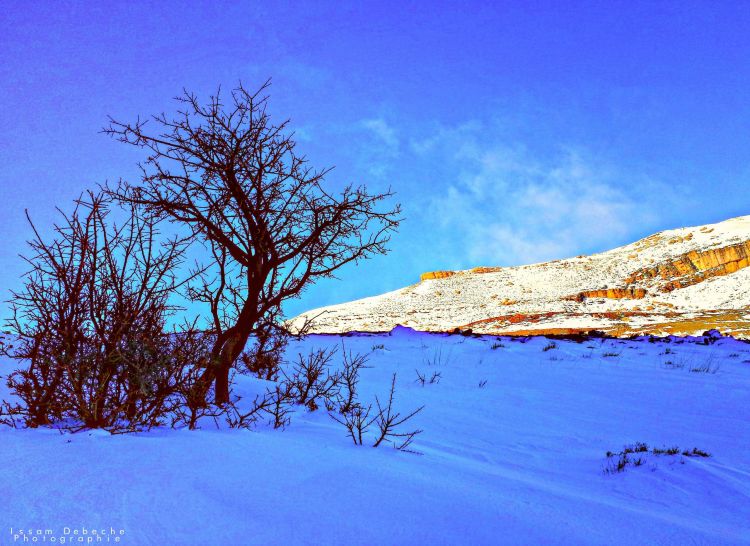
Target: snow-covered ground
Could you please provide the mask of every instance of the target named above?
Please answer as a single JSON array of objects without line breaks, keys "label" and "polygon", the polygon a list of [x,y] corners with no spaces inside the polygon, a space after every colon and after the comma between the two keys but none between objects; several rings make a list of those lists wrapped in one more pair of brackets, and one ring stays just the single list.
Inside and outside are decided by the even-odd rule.
[{"label": "snow-covered ground", "polygon": [[[713,224],[663,231],[622,247],[597,254],[515,267],[493,267],[443,273],[448,277],[422,280],[416,284],[380,295],[308,311],[290,321],[292,326],[301,326],[309,319],[314,319],[311,332],[320,333],[341,333],[353,331],[387,332],[397,325],[405,325],[421,331],[446,332],[458,328],[486,334],[553,333],[600,330],[622,337],[638,333],[696,335],[713,328],[750,339],[750,270],[747,253],[750,248],[750,215]],[[608,289],[643,290],[645,295],[638,297],[588,297],[577,300],[577,294]],[[641,276],[637,272],[681,260],[683,273],[674,277],[655,275]],[[695,267],[718,266],[722,260],[737,261],[729,274],[701,277]],[[683,282],[680,288],[664,289],[667,281]],[[682,277],[690,271],[697,275],[692,285]],[[712,252],[717,253],[702,264],[699,255]],[[736,245],[744,245],[737,252],[731,252]]]},{"label": "snow-covered ground", "polygon": [[[105,530],[102,543],[114,543],[112,531],[124,530],[120,545],[380,544],[750,544],[750,345],[725,338],[710,345],[619,340],[561,341],[545,352],[549,339],[477,338],[423,334],[400,328],[391,335],[338,337],[312,336],[289,347],[289,357],[316,347],[345,344],[348,350],[370,353],[370,367],[362,372],[362,400],[386,396],[393,372],[397,373],[396,405],[400,411],[426,405],[413,424],[424,430],[413,445],[422,455],[352,444],[341,427],[322,410],[296,413],[288,429],[159,431],[135,435],[0,429],[0,490],[2,496],[0,544],[24,544],[18,529],[51,529],[55,536],[93,538],[92,530]],[[644,454],[645,464],[607,475],[607,453],[639,441],[655,447],[699,448],[712,454],[709,458]],[[260,380],[238,378],[237,392],[251,393],[265,388]],[[439,383],[420,386],[415,371],[442,374]],[[690,371],[705,366],[710,372]]]}]

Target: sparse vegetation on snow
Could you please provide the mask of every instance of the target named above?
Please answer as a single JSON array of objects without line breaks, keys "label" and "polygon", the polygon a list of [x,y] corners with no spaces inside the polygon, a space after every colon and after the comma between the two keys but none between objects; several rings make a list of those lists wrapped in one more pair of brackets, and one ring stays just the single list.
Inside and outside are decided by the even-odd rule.
[{"label": "sparse vegetation on snow", "polygon": [[[0,475],[0,488],[4,493],[4,517],[16,525],[64,525],[85,513],[92,524],[124,527],[133,544],[287,544],[292,542],[496,544],[499,536],[512,543],[618,544],[667,543],[748,544],[750,454],[741,439],[749,436],[750,366],[728,355],[745,352],[747,345],[725,337],[704,345],[703,339],[555,340],[556,349],[543,353],[549,338],[485,338],[421,334],[400,327],[389,335],[313,336],[290,342],[276,382],[251,374],[237,374],[233,409],[223,416],[199,415],[195,432],[159,428],[133,435],[0,427],[0,455],[15,471]],[[665,357],[702,364],[712,355],[716,373],[681,372],[664,366]],[[424,374],[440,373],[440,382],[422,386],[414,377],[415,366]],[[0,368],[5,377],[12,366],[6,360]],[[609,352],[621,353],[616,359],[602,356]],[[15,401],[5,389],[2,398]]]}]

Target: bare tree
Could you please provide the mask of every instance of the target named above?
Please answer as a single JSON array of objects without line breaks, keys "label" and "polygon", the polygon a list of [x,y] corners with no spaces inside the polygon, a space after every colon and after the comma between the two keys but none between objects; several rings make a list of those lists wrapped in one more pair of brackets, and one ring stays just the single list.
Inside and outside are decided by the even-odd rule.
[{"label": "bare tree", "polygon": [[340,390],[340,374],[336,372],[330,373],[330,363],[337,351],[337,347],[329,349],[320,349],[312,351],[306,356],[299,354],[297,361],[288,375],[285,374],[285,382],[291,385],[296,398],[296,403],[305,406],[312,411],[317,410],[319,400],[330,405],[338,397]]},{"label": "bare tree", "polygon": [[14,407],[5,406],[5,411],[21,417],[32,427],[68,420],[73,427],[100,428],[116,431],[147,428],[161,424],[174,405],[188,395],[180,391],[197,369],[197,360],[207,357],[200,333],[190,326],[179,334],[167,332],[166,321],[172,310],[167,298],[181,285],[174,272],[183,258],[184,243],[161,238],[154,223],[131,208],[119,226],[108,220],[108,203],[102,196],[89,193],[78,201],[75,210],[56,226],[53,241],[45,241],[32,225],[35,236],[30,242],[31,253],[26,258],[30,267],[23,290],[13,294],[10,302],[13,314],[6,326],[15,339],[13,345],[0,347],[0,352],[25,365],[9,376],[8,385],[21,402]]},{"label": "bare tree", "polygon": [[387,404],[383,406],[376,395],[377,414],[374,421],[379,430],[376,440],[372,447],[378,447],[384,440],[393,442],[397,449],[407,451],[414,438],[423,431],[420,429],[404,432],[397,431],[398,428],[424,409],[423,405],[403,417],[400,412],[395,412],[393,408],[396,380],[396,372],[392,377],[391,387]]},{"label": "bare tree", "polygon": [[343,367],[339,375],[338,381],[340,385],[338,400],[339,404],[339,412],[343,414],[347,413],[357,404],[358,392],[358,388],[360,377],[360,371],[367,367],[368,356],[364,354],[356,354],[351,351],[347,351],[342,340]]},{"label": "bare tree", "polygon": [[365,407],[358,403],[354,403],[345,411],[341,411],[339,416],[334,413],[328,413],[335,421],[343,425],[347,430],[349,436],[355,445],[363,445],[363,436],[368,432],[370,427],[378,416],[370,418],[370,414],[372,409],[372,404]]},{"label": "bare tree", "polygon": [[393,406],[396,384],[396,374],[393,373],[387,404],[382,405],[379,398],[375,395],[375,403],[377,411],[373,412],[373,404],[365,406],[358,401],[355,394],[346,406],[340,404],[338,413],[329,411],[329,416],[347,429],[347,433],[355,445],[363,445],[363,438],[373,424],[378,430],[372,447],[379,447],[384,441],[392,443],[395,448],[401,451],[417,453],[409,448],[415,437],[423,432],[420,428],[408,431],[401,431],[400,427],[410,420],[425,408],[422,406],[405,415],[395,411]]},{"label": "bare tree", "polygon": [[148,155],[142,166],[142,180],[137,185],[121,181],[113,193],[123,202],[145,207],[151,214],[186,226],[194,238],[206,245],[212,256],[213,276],[204,276],[204,282],[192,295],[210,306],[215,340],[204,380],[215,383],[215,404],[229,402],[229,374],[252,335],[269,327],[269,317],[278,318],[283,302],[299,296],[306,287],[320,278],[330,277],[344,265],[387,252],[387,242],[399,223],[400,207],[386,205],[392,193],[369,193],[364,186],[348,186],[337,194],[326,187],[324,179],[331,169],[313,170],[297,149],[287,121],[275,125],[267,112],[267,81],[257,92],[250,92],[240,85],[228,95],[226,105],[219,91],[203,106],[195,95],[188,92],[177,98],[182,108],[173,119],[163,114],[152,117],[153,131],[141,119],[131,124],[111,120],[105,132],[124,143],[147,149]]}]

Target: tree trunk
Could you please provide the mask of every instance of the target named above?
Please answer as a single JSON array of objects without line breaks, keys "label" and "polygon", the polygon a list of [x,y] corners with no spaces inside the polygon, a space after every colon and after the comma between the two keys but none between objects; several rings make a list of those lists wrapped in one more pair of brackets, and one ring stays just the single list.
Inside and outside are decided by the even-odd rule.
[{"label": "tree trunk", "polygon": [[214,382],[214,401],[216,405],[221,405],[229,402],[229,376],[231,369],[244,349],[251,332],[253,321],[250,326],[244,325],[242,329],[238,329],[229,336],[221,346],[220,355],[216,364]]},{"label": "tree trunk", "polygon": [[216,372],[215,382],[214,386],[215,392],[214,403],[217,405],[222,405],[229,402],[229,378],[230,368],[222,365]]},{"label": "tree trunk", "polygon": [[249,299],[244,305],[234,326],[220,333],[214,343],[211,353],[211,361],[201,378],[203,385],[204,400],[206,399],[209,386],[213,382],[215,391],[214,396],[214,403],[219,406],[229,402],[229,376],[232,368],[244,349],[257,321],[257,301],[258,293],[253,293],[254,299]]}]

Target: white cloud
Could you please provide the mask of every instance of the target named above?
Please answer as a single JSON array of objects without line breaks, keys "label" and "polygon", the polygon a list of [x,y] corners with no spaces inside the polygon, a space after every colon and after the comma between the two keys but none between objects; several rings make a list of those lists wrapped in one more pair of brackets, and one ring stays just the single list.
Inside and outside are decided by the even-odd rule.
[{"label": "white cloud", "polygon": [[360,134],[364,133],[366,139],[363,147],[360,147],[360,154],[358,160],[360,167],[372,178],[386,178],[392,170],[394,160],[399,157],[401,144],[396,129],[383,118],[373,118],[363,119],[357,124],[356,131]]},{"label": "white cloud", "polygon": [[360,121],[360,126],[367,130],[389,149],[394,152],[398,150],[399,142],[395,129],[391,126],[382,118],[373,118]]},{"label": "white cloud", "polygon": [[642,201],[638,195],[646,191],[653,197],[653,183],[645,179],[624,175],[574,149],[564,149],[551,159],[540,159],[520,145],[486,141],[487,132],[464,127],[454,132],[443,131],[439,138],[411,144],[413,151],[424,154],[441,154],[455,165],[454,173],[445,190],[431,197],[431,208],[443,229],[461,239],[469,264],[504,265],[530,263],[571,256],[594,249],[607,249],[615,242],[624,243],[657,218],[652,199]]}]

